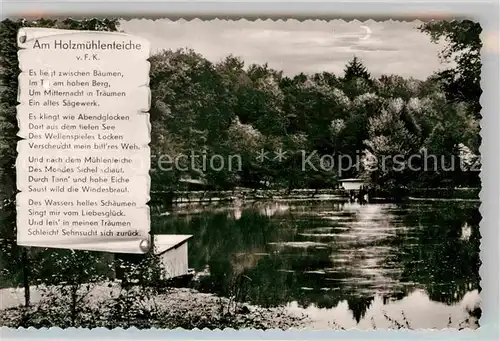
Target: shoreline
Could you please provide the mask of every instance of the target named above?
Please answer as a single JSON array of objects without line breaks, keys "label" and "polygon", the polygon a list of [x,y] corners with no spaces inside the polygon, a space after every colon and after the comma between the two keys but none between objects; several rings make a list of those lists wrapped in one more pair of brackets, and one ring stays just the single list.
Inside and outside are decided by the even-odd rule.
[{"label": "shoreline", "polygon": [[[191,329],[198,328],[220,329],[229,328],[278,329],[287,330],[291,328],[303,328],[307,326],[308,319],[305,315],[299,316],[286,311],[284,307],[266,308],[245,303],[236,303],[228,298],[200,292],[194,289],[186,288],[167,288],[163,291],[144,298],[141,302],[143,313],[125,321],[114,319],[113,302],[118,300],[120,285],[116,282],[96,284],[89,294],[83,306],[85,312],[80,314],[78,322],[74,326],[88,328],[102,327],[113,328],[117,327],[124,328],[128,327],[172,329],[179,328]],[[21,327],[28,321],[26,327],[70,327],[68,305],[69,296],[57,303],[48,300],[44,293],[51,292],[52,288],[31,288],[32,305],[27,309],[23,306],[24,290],[20,288],[0,289],[1,303],[0,326],[15,328]],[[61,325],[52,323],[61,320]],[[49,312],[55,316],[47,316]]]},{"label": "shoreline", "polygon": [[[32,306],[28,309],[20,304],[6,308],[4,304],[0,310],[0,326],[13,328],[26,327],[42,328],[59,327],[63,328],[72,327],[93,328],[102,327],[111,329],[128,327],[170,329],[182,328],[187,330],[208,328],[209,330],[230,328],[235,329],[272,329],[289,330],[306,328],[327,331],[355,329],[366,330],[381,329],[400,329],[406,325],[410,329],[419,330],[427,328],[444,328],[475,329],[479,327],[479,317],[475,311],[481,302],[479,292],[475,290],[467,293],[460,302],[451,305],[438,302],[431,302],[424,308],[428,313],[435,312],[435,323],[429,324],[426,318],[417,312],[405,311],[405,305],[418,303],[427,297],[425,291],[418,289],[401,300],[396,300],[387,304],[381,296],[376,296],[359,320],[355,320],[351,315],[347,301],[339,303],[334,309],[322,308],[317,306],[301,307],[296,302],[284,307],[266,308],[246,303],[236,303],[230,299],[188,288],[167,288],[152,295],[145,295],[140,304],[125,308],[117,296],[120,288],[117,282],[108,282],[96,285],[84,305],[79,307],[79,312],[75,322],[70,319],[69,297],[59,301],[38,301],[40,290],[32,292]],[[23,291],[21,288],[0,289],[4,298],[6,290],[18,295],[21,304]],[[113,299],[122,306],[118,314],[112,304]],[[136,312],[139,307],[140,313],[125,317],[128,310]],[[107,298],[104,293],[110,294]]]},{"label": "shoreline", "polygon": [[[166,191],[151,191],[152,199],[151,204],[164,204],[176,206],[176,205],[200,203],[245,202],[261,201],[272,200],[276,201],[311,200],[348,201],[350,197],[348,191],[340,189],[296,189],[289,191],[282,189],[237,189],[233,190],[208,190],[174,191],[170,192]],[[397,193],[392,191],[382,190],[376,190],[373,194],[372,199],[378,201],[410,201],[424,199],[444,200],[447,199],[451,201],[457,200],[480,201],[479,192],[481,188],[413,188],[403,189]]]}]

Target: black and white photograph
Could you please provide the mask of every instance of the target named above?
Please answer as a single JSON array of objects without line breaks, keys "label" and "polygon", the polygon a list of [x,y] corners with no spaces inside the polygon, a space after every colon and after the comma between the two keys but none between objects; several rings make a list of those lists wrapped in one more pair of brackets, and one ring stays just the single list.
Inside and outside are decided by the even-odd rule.
[{"label": "black and white photograph", "polygon": [[[0,326],[15,328],[79,328],[200,329],[363,330],[386,329],[478,329],[481,315],[480,279],[481,104],[481,25],[471,20],[249,20],[119,19],[109,18],[68,18],[6,19],[0,23]],[[49,210],[38,210],[36,201],[18,202],[20,166],[30,173],[36,168],[19,165],[18,91],[22,85],[18,33],[24,27],[123,33],[150,42],[148,64],[134,64],[125,71],[140,73],[148,65],[150,98],[149,118],[150,126],[149,205],[150,238],[137,245],[143,252],[119,252],[119,241],[109,241],[118,252],[73,246],[69,243],[56,247],[18,245],[20,204],[34,217],[31,232],[54,229]],[[87,135],[122,126],[111,119],[125,117],[125,99],[104,82],[101,71],[87,77],[83,71],[71,83],[51,83],[65,91],[79,91],[87,79],[101,87],[96,91],[118,109],[97,127],[84,130]],[[58,107],[61,116],[48,115],[34,119],[56,134],[69,131],[64,114],[94,115],[95,109],[74,104]],[[106,205],[111,212],[119,212],[126,205],[117,189]],[[99,132],[105,147],[121,139],[119,134]],[[68,189],[72,183],[62,167],[54,180]],[[41,203],[65,196],[34,190]],[[108,224],[109,230],[146,229],[142,226]],[[129,182],[103,161],[114,182]],[[100,57],[91,53],[77,56],[89,64]],[[126,130],[129,138],[139,137],[142,126],[136,123],[137,130]],[[125,39],[121,50],[140,46],[138,42]],[[34,151],[35,157],[50,159],[46,148]],[[34,77],[29,86],[44,86]],[[76,158],[86,151],[67,152]],[[43,58],[44,45],[35,46]],[[83,171],[93,176],[92,164]],[[91,228],[81,223],[80,233]],[[118,71],[107,76],[123,77]]]}]

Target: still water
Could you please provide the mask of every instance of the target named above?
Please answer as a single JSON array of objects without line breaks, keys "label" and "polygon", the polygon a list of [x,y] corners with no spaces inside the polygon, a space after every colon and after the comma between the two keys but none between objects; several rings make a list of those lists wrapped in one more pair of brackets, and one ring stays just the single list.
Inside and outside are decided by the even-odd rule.
[{"label": "still water", "polygon": [[281,201],[231,205],[179,206],[153,219],[153,232],[158,233],[193,234],[189,244],[189,266],[200,274],[199,290],[235,297],[239,300],[267,307],[282,306],[294,313],[308,315],[313,328],[378,328],[399,327],[414,328],[477,327],[476,318],[469,313],[479,305],[479,204],[462,202],[412,202],[404,204],[360,204],[335,201]]}]

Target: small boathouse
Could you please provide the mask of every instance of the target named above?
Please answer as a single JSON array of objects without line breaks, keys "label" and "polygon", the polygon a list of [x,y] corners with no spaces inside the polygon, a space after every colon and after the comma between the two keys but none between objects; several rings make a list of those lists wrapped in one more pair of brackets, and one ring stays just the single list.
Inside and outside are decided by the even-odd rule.
[{"label": "small boathouse", "polygon": [[193,235],[154,235],[154,250],[155,254],[159,255],[164,276],[163,280],[173,278],[188,274],[188,244],[187,242]]},{"label": "small boathouse", "polygon": [[366,181],[362,179],[353,178],[349,178],[347,179],[340,179],[339,182],[340,187],[347,191],[359,191],[363,185],[364,188],[365,187],[369,185]]},{"label": "small boathouse", "polygon": [[[183,276],[188,274],[188,241],[193,235],[186,235],[166,234],[164,235],[152,235],[152,245],[154,254],[158,255],[162,272],[162,279],[165,280]],[[132,264],[139,264],[144,258],[146,254],[130,253],[115,253],[113,258],[122,260]],[[125,270],[118,263],[115,267],[115,279],[124,279]]]}]

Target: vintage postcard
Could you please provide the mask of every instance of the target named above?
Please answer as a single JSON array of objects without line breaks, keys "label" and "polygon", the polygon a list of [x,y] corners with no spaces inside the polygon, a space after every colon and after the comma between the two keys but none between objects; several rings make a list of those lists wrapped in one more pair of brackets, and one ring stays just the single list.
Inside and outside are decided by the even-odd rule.
[{"label": "vintage postcard", "polygon": [[481,313],[480,290],[480,221],[481,25],[470,20],[399,21],[315,20],[219,20],[119,19],[112,18],[7,20],[1,21],[0,198],[0,325],[11,328],[46,327],[195,329],[298,329],[305,330],[392,329],[478,329]]}]

